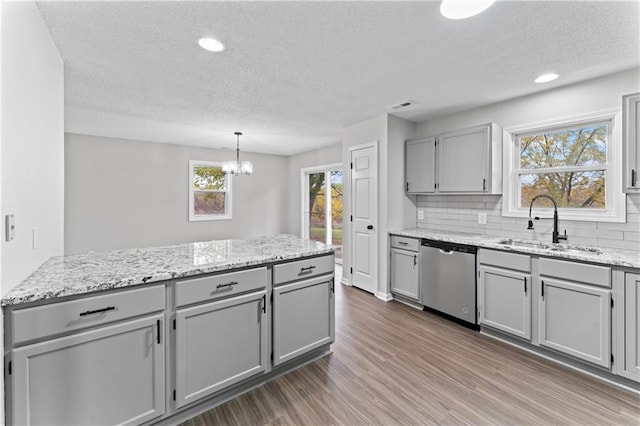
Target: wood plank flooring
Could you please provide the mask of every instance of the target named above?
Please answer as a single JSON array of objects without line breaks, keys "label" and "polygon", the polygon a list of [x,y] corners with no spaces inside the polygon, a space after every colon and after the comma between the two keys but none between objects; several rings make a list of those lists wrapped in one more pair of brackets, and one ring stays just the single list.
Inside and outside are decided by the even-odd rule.
[{"label": "wood plank flooring", "polygon": [[386,303],[363,291],[336,284],[336,340],[332,354],[185,422],[184,426],[219,425],[313,425],[470,424],[474,425],[495,424],[506,425],[519,424],[640,425],[640,396],[522,351],[440,318],[396,302]]}]

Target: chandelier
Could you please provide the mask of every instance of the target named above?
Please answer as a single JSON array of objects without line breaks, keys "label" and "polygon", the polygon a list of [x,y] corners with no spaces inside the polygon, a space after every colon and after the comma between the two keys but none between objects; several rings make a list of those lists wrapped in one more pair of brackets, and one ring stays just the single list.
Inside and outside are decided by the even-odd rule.
[{"label": "chandelier", "polygon": [[242,174],[246,175],[250,175],[253,171],[253,164],[249,161],[240,161],[239,137],[243,134],[240,132],[233,132],[237,137],[236,160],[224,162],[222,166],[222,171],[226,174],[231,174],[237,176]]}]

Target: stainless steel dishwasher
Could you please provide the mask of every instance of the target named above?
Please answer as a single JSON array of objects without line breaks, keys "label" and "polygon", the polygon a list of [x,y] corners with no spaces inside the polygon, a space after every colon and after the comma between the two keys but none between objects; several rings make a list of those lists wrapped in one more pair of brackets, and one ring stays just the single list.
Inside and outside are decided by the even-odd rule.
[{"label": "stainless steel dishwasher", "polygon": [[476,299],[476,247],[428,240],[422,240],[420,250],[421,267],[420,272],[420,303],[426,307],[463,321],[477,330]]}]

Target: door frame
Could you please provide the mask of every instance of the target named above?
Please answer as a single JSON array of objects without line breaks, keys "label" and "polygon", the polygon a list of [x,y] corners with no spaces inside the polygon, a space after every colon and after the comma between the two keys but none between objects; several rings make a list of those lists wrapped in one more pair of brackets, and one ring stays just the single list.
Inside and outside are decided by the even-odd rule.
[{"label": "door frame", "polygon": [[[350,218],[353,212],[352,168],[350,166],[352,160],[353,152],[361,149],[374,148],[376,154],[375,171],[376,177],[375,188],[376,198],[374,227],[377,233],[375,240],[374,248],[375,254],[374,259],[376,266],[372,272],[374,284],[374,290],[373,294],[379,298],[379,288],[378,281],[379,270],[378,266],[380,245],[379,240],[379,194],[379,154],[379,140],[372,141],[347,147],[349,154],[347,160],[346,167],[348,178],[345,193],[348,197],[347,212]],[[343,241],[348,241],[348,254],[343,243],[343,258],[349,258],[349,263],[348,265],[350,269],[348,276],[348,285],[353,286],[353,275],[351,272],[355,255],[355,246],[353,240],[353,223],[350,219],[348,222],[348,235],[345,239],[343,228]],[[343,273],[343,279],[347,274],[346,269]]]},{"label": "door frame", "polygon": [[[345,178],[343,164],[341,163],[332,163],[330,164],[310,167],[302,168],[301,173],[301,236],[308,239],[311,235],[307,235],[309,217],[308,212],[309,203],[308,182],[308,174],[324,172],[325,173],[337,170],[341,171],[343,174],[343,188],[346,186],[344,182]],[[331,215],[326,215],[326,222],[327,236],[328,234],[328,230],[332,228],[332,219]],[[325,205],[330,206],[331,191],[325,189]],[[344,188],[343,190],[343,207],[344,205]],[[343,241],[344,239],[344,224],[343,226]],[[325,182],[325,185],[329,184],[330,187],[330,182]],[[344,222],[344,213],[343,215],[343,224]]]}]

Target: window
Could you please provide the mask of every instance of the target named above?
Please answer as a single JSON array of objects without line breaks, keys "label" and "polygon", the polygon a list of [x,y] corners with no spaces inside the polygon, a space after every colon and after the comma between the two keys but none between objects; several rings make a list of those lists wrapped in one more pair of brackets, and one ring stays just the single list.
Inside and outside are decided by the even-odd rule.
[{"label": "window", "polygon": [[189,221],[232,219],[231,188],[231,175],[225,175],[222,171],[222,163],[191,160],[189,162]]},{"label": "window", "polygon": [[[544,194],[551,196],[557,203],[561,218],[576,220],[625,221],[624,200],[619,182],[621,178],[619,138],[616,133],[616,113],[607,113],[571,120],[565,120],[517,129],[510,129],[506,132],[512,137],[504,139],[510,160],[506,162],[505,183],[503,202],[503,216],[527,216],[532,199],[537,195]],[[554,207],[550,200],[543,198],[536,201],[534,208],[541,209]]]}]

